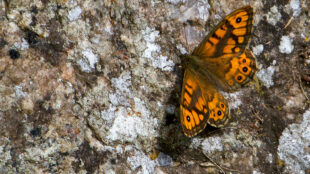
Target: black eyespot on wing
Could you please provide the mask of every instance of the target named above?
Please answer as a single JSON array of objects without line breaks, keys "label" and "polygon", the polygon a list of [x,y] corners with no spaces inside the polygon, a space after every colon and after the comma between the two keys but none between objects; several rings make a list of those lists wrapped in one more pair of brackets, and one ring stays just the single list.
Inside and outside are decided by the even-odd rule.
[{"label": "black eyespot on wing", "polygon": [[243,67],[242,69],[245,74],[248,70],[248,68],[247,67]]},{"label": "black eyespot on wing", "polygon": [[241,18],[239,16],[236,20],[236,23],[240,23],[241,22]]},{"label": "black eyespot on wing", "polygon": [[224,108],[224,104],[222,102],[221,107]]},{"label": "black eyespot on wing", "polygon": [[186,118],[189,123],[190,121],[190,116],[187,116]]}]

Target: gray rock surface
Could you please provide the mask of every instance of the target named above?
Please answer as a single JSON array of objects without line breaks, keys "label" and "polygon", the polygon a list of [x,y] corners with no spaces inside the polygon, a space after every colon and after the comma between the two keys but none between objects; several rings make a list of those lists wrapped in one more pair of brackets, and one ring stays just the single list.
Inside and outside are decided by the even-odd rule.
[{"label": "gray rock surface", "polygon": [[[217,163],[228,173],[310,173],[309,105],[310,89],[310,1],[304,0],[277,1],[245,0],[232,1],[180,0],[159,1],[155,0],[105,0],[101,1],[87,0],[2,0],[0,6],[0,173],[207,173],[220,173],[219,169],[210,163],[209,159]],[[254,32],[249,46],[257,58],[259,70],[257,74],[259,82],[232,94],[225,94],[229,102],[233,119],[224,128],[216,129],[210,127],[194,138],[185,137],[181,129],[179,118],[179,104],[183,72],[180,55],[190,53],[221,19],[234,10],[250,4],[254,9]]]}]

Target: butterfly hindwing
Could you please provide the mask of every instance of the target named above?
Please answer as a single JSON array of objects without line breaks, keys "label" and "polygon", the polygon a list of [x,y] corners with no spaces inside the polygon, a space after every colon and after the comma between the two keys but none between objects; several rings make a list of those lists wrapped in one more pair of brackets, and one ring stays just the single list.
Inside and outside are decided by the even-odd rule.
[{"label": "butterfly hindwing", "polygon": [[200,65],[198,66],[204,68],[196,68],[200,70],[197,74],[198,78],[208,77],[216,87],[224,91],[231,92],[236,91],[245,85],[249,82],[252,81],[255,74],[257,70],[257,66],[256,59],[250,50],[246,49],[244,52],[237,56],[205,59],[200,59],[194,56],[191,56],[193,64]]},{"label": "butterfly hindwing", "polygon": [[228,106],[226,101],[224,98],[211,83],[199,81],[196,77],[194,73],[187,69],[184,74],[180,109],[181,115],[180,113],[182,127],[185,135],[191,137],[199,133],[206,127],[207,123],[211,125],[216,127],[220,127],[227,123],[228,119],[230,118]]},{"label": "butterfly hindwing", "polygon": [[225,73],[218,76],[225,84],[224,90],[229,91],[235,91],[237,90],[251,81],[252,81],[257,70],[256,58],[254,56],[250,50],[246,49],[240,56],[230,58],[229,61],[231,66],[229,68],[225,69],[223,68]]}]

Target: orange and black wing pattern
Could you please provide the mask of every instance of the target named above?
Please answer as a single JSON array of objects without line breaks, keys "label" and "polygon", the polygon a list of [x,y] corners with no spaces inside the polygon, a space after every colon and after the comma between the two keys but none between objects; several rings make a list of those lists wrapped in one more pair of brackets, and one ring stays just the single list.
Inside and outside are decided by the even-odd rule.
[{"label": "orange and black wing pattern", "polygon": [[181,124],[185,135],[189,137],[194,136],[202,131],[206,126],[208,122],[211,126],[220,127],[226,124],[230,117],[229,114],[229,109],[226,101],[224,98],[211,83],[203,82],[195,78],[195,73],[194,75],[189,69],[185,70],[183,82],[180,109]]},{"label": "orange and black wing pattern", "polygon": [[193,52],[192,55],[197,56],[201,58],[216,58],[224,56],[225,57],[234,55],[237,56],[241,54],[246,48],[251,36],[253,23],[253,9],[250,5],[237,10],[233,12],[229,15],[224,18],[215,28],[216,29],[209,33],[200,44]]}]

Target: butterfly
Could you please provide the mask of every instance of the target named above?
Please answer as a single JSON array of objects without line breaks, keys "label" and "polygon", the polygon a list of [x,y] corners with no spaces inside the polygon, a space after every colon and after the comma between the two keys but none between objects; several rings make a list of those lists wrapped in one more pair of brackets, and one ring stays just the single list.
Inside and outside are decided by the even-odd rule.
[{"label": "butterfly", "polygon": [[207,35],[197,48],[195,48],[191,55],[186,55],[184,59],[184,64],[185,68],[182,88],[180,108],[180,118],[182,127],[185,135],[191,137],[201,132],[205,128],[207,124],[218,128],[224,126],[231,118],[227,101],[219,91],[231,92],[236,91],[245,85],[253,79],[257,70],[256,63],[256,59],[252,53],[248,48],[248,44],[251,36],[253,23],[253,9],[250,5],[236,10],[227,16],[216,26],[214,30]]}]

